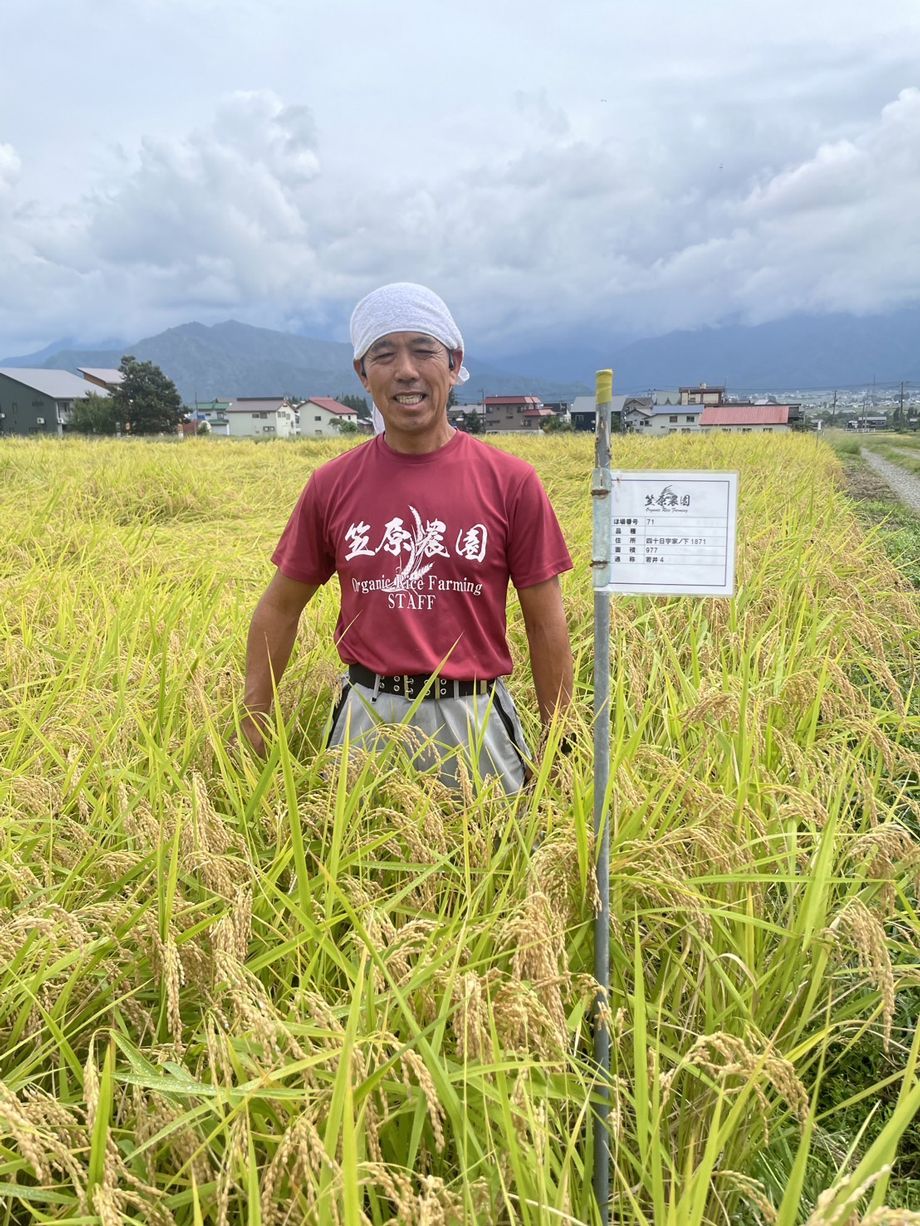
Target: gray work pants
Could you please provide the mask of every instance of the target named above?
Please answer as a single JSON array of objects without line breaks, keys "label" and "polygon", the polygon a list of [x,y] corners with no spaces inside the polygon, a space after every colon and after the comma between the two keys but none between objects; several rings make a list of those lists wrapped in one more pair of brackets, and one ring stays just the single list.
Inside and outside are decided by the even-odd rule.
[{"label": "gray work pants", "polygon": [[327,742],[329,746],[342,745],[348,728],[349,745],[372,750],[376,742],[388,740],[386,725],[406,725],[415,731],[405,742],[420,771],[437,768],[441,781],[450,787],[458,787],[456,755],[461,754],[468,765],[474,762],[481,778],[498,777],[507,795],[519,791],[527,778],[530,755],[513,701],[502,680],[496,681],[490,694],[458,698],[425,698],[419,701],[388,693],[374,694],[373,688],[353,683],[345,679],[340,702],[333,713]]}]

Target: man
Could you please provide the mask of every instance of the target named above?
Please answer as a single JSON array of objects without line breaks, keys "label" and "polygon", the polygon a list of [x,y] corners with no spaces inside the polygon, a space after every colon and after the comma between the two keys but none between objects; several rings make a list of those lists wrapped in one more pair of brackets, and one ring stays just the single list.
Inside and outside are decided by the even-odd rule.
[{"label": "man", "polygon": [[569,553],[545,492],[531,465],[451,428],[446,414],[450,388],[466,379],[463,338],[444,302],[426,287],[398,282],[376,290],[360,301],[350,320],[355,369],[383,419],[385,432],[316,469],[302,494],[272,557],[278,569],[256,608],[249,631],[243,732],[256,750],[263,749],[262,729],[272,701],[272,676],[278,681],[289,659],[302,610],[320,585],[337,573],[341,599],[335,642],[349,673],[342,700],[333,714],[328,744],[373,744],[389,725],[410,721],[425,744],[419,765],[436,765],[447,784],[457,783],[456,754],[463,754],[481,777],[498,776],[507,794],[519,790],[527,775],[526,750],[516,712],[502,680],[513,667],[506,639],[505,605],[509,578],[516,588],[524,617],[537,700],[544,725],[571,700],[572,656],[557,576],[572,567]]}]

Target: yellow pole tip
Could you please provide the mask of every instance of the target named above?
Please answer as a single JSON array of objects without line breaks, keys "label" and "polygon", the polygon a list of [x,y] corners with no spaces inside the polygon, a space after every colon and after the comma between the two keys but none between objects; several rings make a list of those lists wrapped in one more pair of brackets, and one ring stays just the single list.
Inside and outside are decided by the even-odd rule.
[{"label": "yellow pole tip", "polygon": [[612,369],[605,369],[596,372],[596,399],[597,403],[605,403],[612,400],[613,373]]}]

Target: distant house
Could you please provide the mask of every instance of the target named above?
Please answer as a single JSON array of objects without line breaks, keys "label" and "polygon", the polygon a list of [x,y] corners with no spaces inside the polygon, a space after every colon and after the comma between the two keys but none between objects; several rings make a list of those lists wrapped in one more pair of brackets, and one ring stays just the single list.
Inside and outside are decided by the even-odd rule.
[{"label": "distant house", "polygon": [[541,431],[548,422],[556,419],[558,415],[554,410],[545,406],[528,409],[523,413],[524,427],[527,430]]},{"label": "distant house", "polygon": [[468,418],[476,417],[485,419],[485,406],[480,403],[467,403],[461,404],[457,403],[448,408],[448,420],[451,425],[456,426]]},{"label": "distant house", "polygon": [[686,405],[699,404],[709,406],[721,405],[724,401],[725,386],[712,386],[702,383],[697,386],[679,387],[680,405]]},{"label": "distant house", "polygon": [[69,430],[74,402],[89,396],[103,395],[103,390],[69,372],[40,368],[1,368],[0,373],[0,434],[25,435],[47,434],[60,436]]},{"label": "distant house", "polygon": [[194,406],[188,406],[187,410],[193,422],[197,425],[205,423],[212,434],[225,436],[229,435],[230,429],[228,410],[233,402],[229,399],[218,399],[202,402],[196,401]]},{"label": "distant house", "polygon": [[699,430],[699,420],[703,409],[701,405],[689,403],[685,404],[657,404],[650,396],[640,398],[631,398],[624,409],[623,420],[625,430],[649,436],[658,436],[676,433],[693,433]]},{"label": "distant house", "polygon": [[299,415],[299,432],[302,437],[335,437],[339,434],[341,425],[347,421],[357,426],[359,420],[356,411],[330,397],[312,397],[298,405]]},{"label": "distant house", "polygon": [[799,405],[766,405],[737,404],[705,407],[700,416],[700,427],[704,430],[716,430],[724,432],[788,432],[801,421]]},{"label": "distant house", "polygon": [[[889,425],[887,416],[883,415],[874,415],[870,416],[861,416],[854,419],[847,423],[847,429],[863,432],[868,432],[876,430],[887,430]],[[908,419],[908,425],[911,423]]]},{"label": "distant house", "polygon": [[662,406],[679,405],[682,403],[681,396],[681,389],[657,389],[652,392],[653,402],[657,405]]},{"label": "distant house", "polygon": [[539,429],[542,423],[539,417],[525,417],[525,414],[532,414],[544,408],[539,397],[530,395],[512,395],[510,396],[489,396],[484,399],[486,433],[503,432],[519,432],[527,430]]},{"label": "distant house", "polygon": [[225,411],[228,424],[227,431],[230,437],[247,438],[288,438],[297,435],[298,422],[296,407],[285,397],[240,397],[231,401]]},{"label": "distant house", "polygon": [[108,392],[114,391],[124,380],[124,375],[120,370],[107,368],[86,368],[78,367],[78,371],[82,374],[83,378],[92,384],[101,388]]},{"label": "distant house", "polygon": [[569,412],[570,418],[573,428],[576,432],[594,432],[596,415],[596,401],[594,396],[588,395],[574,397]]},{"label": "distant house", "polygon": [[[594,396],[585,395],[576,397],[570,409],[570,417],[574,430],[578,432],[595,432],[596,401]],[[617,394],[612,397],[612,420],[614,429],[626,428],[626,412],[642,409],[650,410],[652,405],[651,398]]]}]

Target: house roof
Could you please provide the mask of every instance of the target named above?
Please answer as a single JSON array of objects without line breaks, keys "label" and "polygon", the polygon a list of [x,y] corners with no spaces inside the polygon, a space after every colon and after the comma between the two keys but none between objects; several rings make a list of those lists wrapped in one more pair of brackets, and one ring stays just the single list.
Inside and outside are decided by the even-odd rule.
[{"label": "house roof", "polygon": [[[651,411],[652,404],[651,397],[622,394],[612,396],[612,412],[619,413],[635,410]],[[572,404],[570,413],[594,413],[596,409],[596,397],[588,395],[576,397]]]},{"label": "house roof", "polygon": [[524,418],[543,417],[555,417],[556,415],[553,410],[542,407],[540,408],[533,408],[526,410],[523,414]]},{"label": "house roof", "polygon": [[356,411],[342,404],[333,398],[327,397],[310,397],[305,403],[315,405],[331,413],[339,415],[357,417]]},{"label": "house roof", "polygon": [[698,385],[683,385],[679,388],[679,392],[698,393],[725,392],[725,385],[718,385],[700,384]]},{"label": "house roof", "polygon": [[639,403],[629,405],[626,412],[638,412],[644,416],[655,417],[667,415],[672,416],[679,415],[694,416],[700,414],[704,408],[703,404],[683,405],[673,405],[653,404],[644,399]]},{"label": "house roof", "polygon": [[653,398],[656,404],[665,405],[680,404],[680,389],[656,389],[653,394]]},{"label": "house roof", "polygon": [[788,424],[790,405],[722,405],[720,406],[706,406],[700,416],[700,426],[737,425],[751,425]]},{"label": "house roof", "polygon": [[539,397],[531,395],[510,395],[506,396],[489,396],[485,398],[484,404],[488,406],[511,404],[520,404],[522,403],[531,405],[535,408],[541,407],[542,403]]},{"label": "house roof", "polygon": [[78,369],[84,376],[95,378],[109,384],[117,384],[123,382],[124,376],[122,372],[118,369],[98,368],[88,368],[78,367]]},{"label": "house roof", "polygon": [[76,375],[66,371],[41,368],[0,368],[0,373],[24,386],[56,400],[69,400],[81,398],[90,395],[104,395],[103,389],[96,387]]},{"label": "house roof", "polygon": [[229,412],[274,412],[286,402],[284,397],[263,398],[259,397],[238,397],[229,402],[229,407],[224,411]]}]

